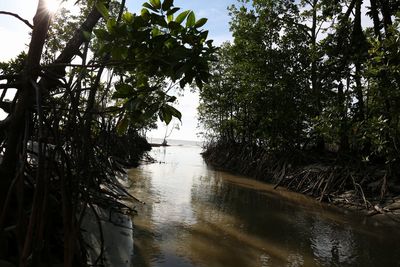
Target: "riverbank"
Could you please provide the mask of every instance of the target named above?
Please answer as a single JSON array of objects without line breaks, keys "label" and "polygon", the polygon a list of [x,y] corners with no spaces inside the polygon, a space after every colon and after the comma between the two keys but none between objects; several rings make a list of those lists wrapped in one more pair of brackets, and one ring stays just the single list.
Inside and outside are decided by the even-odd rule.
[{"label": "riverbank", "polygon": [[214,144],[207,147],[202,154],[206,162],[213,167],[252,177],[275,185],[275,189],[280,186],[296,192],[311,196],[322,202],[326,202],[338,206],[357,211],[365,215],[389,218],[396,222],[400,222],[400,184],[388,177],[383,166],[363,164],[350,161],[338,161],[334,153],[303,155],[299,153],[294,153],[288,156],[272,156],[264,150],[256,147],[233,145]]},{"label": "riverbank", "polygon": [[144,164],[129,171],[131,183],[129,192],[147,204],[137,206],[138,216],[134,217],[135,233],[133,266],[186,267],[212,267],[295,266],[395,266],[399,261],[400,249],[397,245],[400,233],[397,226],[378,221],[373,217],[363,217],[353,212],[315,201],[310,197],[281,188],[274,190],[274,186],[248,177],[217,170],[206,165],[200,154],[202,150],[199,146],[172,145],[168,147],[156,147],[149,153],[157,162],[153,164]]}]

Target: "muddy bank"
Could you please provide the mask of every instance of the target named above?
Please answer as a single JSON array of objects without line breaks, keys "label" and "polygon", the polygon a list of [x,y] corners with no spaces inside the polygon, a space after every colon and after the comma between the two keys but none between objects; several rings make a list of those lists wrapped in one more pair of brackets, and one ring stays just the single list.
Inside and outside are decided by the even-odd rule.
[{"label": "muddy bank", "polygon": [[357,211],[368,216],[380,216],[392,219],[396,222],[400,222],[400,182],[390,178],[382,165],[370,165],[353,161],[349,159],[339,161],[334,153],[317,154],[296,152],[288,155],[273,155],[260,148],[242,145],[220,144],[213,144],[208,146],[202,154],[206,162],[213,167],[249,176],[275,185],[275,188],[281,186],[293,191],[314,197],[318,200]]}]

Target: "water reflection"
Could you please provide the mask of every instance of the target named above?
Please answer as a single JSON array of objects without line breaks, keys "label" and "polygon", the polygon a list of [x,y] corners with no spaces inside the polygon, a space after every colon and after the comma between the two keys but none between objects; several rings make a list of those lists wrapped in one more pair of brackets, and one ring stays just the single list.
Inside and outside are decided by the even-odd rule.
[{"label": "water reflection", "polygon": [[371,222],[316,202],[304,196],[274,189],[269,185],[246,178],[207,168],[200,156],[200,147],[177,147],[157,148],[151,153],[160,163],[146,165],[131,171],[132,185],[131,193],[147,203],[138,207],[139,215],[134,218],[136,229],[134,266],[209,266],[213,267],[226,266],[254,267],[277,266],[400,266],[400,249],[397,244],[400,236],[398,229],[376,228]]}]

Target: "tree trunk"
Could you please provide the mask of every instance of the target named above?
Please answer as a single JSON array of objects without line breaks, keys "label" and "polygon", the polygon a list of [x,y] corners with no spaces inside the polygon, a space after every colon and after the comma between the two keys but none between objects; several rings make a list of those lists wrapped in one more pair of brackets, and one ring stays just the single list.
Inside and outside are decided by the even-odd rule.
[{"label": "tree trunk", "polygon": [[376,0],[370,0],[370,4],[371,12],[372,17],[374,26],[374,32],[379,41],[380,40],[382,39],[380,30],[381,28],[380,24],[379,13],[377,4]]},{"label": "tree trunk", "polygon": [[34,20],[34,26],[30,45],[25,66],[23,71],[21,83],[22,84],[20,92],[16,95],[17,99],[17,103],[13,113],[11,114],[12,118],[10,125],[7,130],[7,144],[3,160],[0,166],[1,181],[0,188],[0,207],[3,207],[3,199],[7,192],[11,182],[15,177],[18,160],[18,156],[21,152],[21,145],[25,127],[25,121],[28,117],[30,110],[34,103],[35,91],[31,84],[36,81],[40,72],[40,62],[43,48],[50,24],[51,15],[47,10],[45,0],[39,0],[38,6]]},{"label": "tree trunk", "polygon": [[362,63],[365,59],[368,52],[367,47],[366,39],[363,32],[361,19],[362,19],[361,11],[363,0],[357,0],[355,8],[355,15],[353,33],[352,40],[352,44],[354,51],[355,76],[354,77],[356,84],[356,88],[355,88],[357,100],[358,100],[357,107],[356,116],[356,120],[361,121],[364,119],[364,103],[362,85],[361,79],[362,77],[361,72],[362,74]]},{"label": "tree trunk", "polygon": [[338,86],[338,104],[340,123],[339,136],[340,140],[339,153],[343,153],[347,152],[349,148],[349,144],[347,130],[347,125],[346,104],[344,91],[344,87],[342,82],[340,82]]},{"label": "tree trunk", "polygon": [[386,34],[388,34],[388,30],[389,28],[392,24],[392,19],[391,17],[392,15],[390,7],[390,4],[388,0],[380,0],[381,6],[381,12],[382,14],[384,27]]},{"label": "tree trunk", "polygon": [[[317,31],[318,15],[317,17],[318,0],[313,0],[312,7],[312,16],[311,39],[311,79],[312,91],[314,98],[314,105],[315,111],[313,115],[316,116],[320,116],[322,111],[321,96],[321,92],[318,80],[317,65],[317,61],[318,59],[316,55],[317,53]],[[318,135],[316,138],[316,147],[317,151],[322,152],[325,146],[325,141],[323,135]]]}]

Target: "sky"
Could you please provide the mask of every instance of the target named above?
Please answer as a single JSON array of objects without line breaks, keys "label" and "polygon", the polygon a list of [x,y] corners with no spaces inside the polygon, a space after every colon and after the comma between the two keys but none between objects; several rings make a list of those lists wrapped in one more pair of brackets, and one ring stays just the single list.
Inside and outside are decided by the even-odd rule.
[{"label": "sky", "polygon": [[[218,45],[225,41],[231,40],[232,36],[229,30],[229,17],[227,7],[235,3],[237,0],[175,0],[174,5],[184,10],[193,10],[197,18],[208,17],[208,23],[203,27],[209,31],[209,38],[213,40],[215,45]],[[0,34],[3,38],[0,43],[0,61],[6,61],[14,57],[22,51],[27,49],[29,42],[29,35],[30,29],[24,24],[18,20],[12,17],[0,14]],[[183,114],[182,123],[179,130],[173,130],[169,137],[170,139],[191,140],[199,140],[197,125],[197,113],[196,109],[199,102],[198,92],[190,92],[190,90],[185,90],[184,96],[178,97],[178,102],[176,106]],[[15,0],[11,1],[5,0],[0,0],[0,11],[6,11],[16,13],[31,22],[37,7],[38,0]],[[148,133],[148,138],[163,138],[166,131],[166,127],[163,123],[159,122],[159,129]],[[129,11],[134,13],[140,11],[144,1],[128,0],[126,2]],[[68,0],[66,4],[72,4],[77,0]],[[0,109],[0,117],[4,116],[4,113]]]},{"label": "sky", "polygon": [[[209,31],[209,37],[213,40],[215,45],[219,45],[225,41],[232,41],[232,36],[229,30],[229,17],[227,7],[238,2],[235,0],[174,0],[175,6],[180,7],[184,10],[190,9],[194,11],[197,18],[205,17],[208,18],[208,23],[203,27]],[[21,50],[27,50],[27,45],[29,42],[29,34],[30,30],[26,25],[12,17],[0,14],[0,34],[3,38],[0,43],[0,61],[5,61],[16,56]],[[196,109],[199,102],[198,92],[190,92],[190,90],[185,90],[184,96],[178,97],[178,104],[175,106],[183,113],[182,123],[179,131],[174,129],[169,137],[170,139],[191,140],[199,140],[197,133],[202,130],[197,129],[197,113]],[[16,13],[27,20],[32,21],[38,0],[0,0],[0,11],[7,11]],[[140,0],[126,0],[127,6],[130,12],[139,12],[144,1]],[[166,131],[166,127],[163,123],[159,122],[159,129],[148,133],[148,138],[163,138]],[[363,17],[364,26],[370,26],[371,21]],[[68,0],[67,4],[72,4],[77,0]],[[0,110],[0,119],[5,114]]]},{"label": "sky", "polygon": [[[219,45],[225,41],[232,40],[232,36],[229,30],[229,23],[230,19],[228,13],[227,7],[238,2],[235,0],[175,0],[174,5],[181,8],[183,10],[193,10],[197,19],[204,17],[208,19],[208,23],[203,27],[209,31],[209,38],[214,40],[214,45]],[[201,138],[196,134],[202,130],[197,128],[197,111],[196,109],[199,103],[199,97],[198,92],[192,92],[186,89],[183,97],[178,97],[178,104],[175,106],[182,112],[182,123],[179,127],[179,130],[173,130],[169,137],[170,139],[187,140],[200,140]],[[159,122],[158,130],[154,130],[148,133],[148,138],[163,138],[166,132],[170,131],[172,125],[168,126],[168,129],[163,123]],[[129,1],[128,8],[133,11],[140,10],[142,1]]]}]

